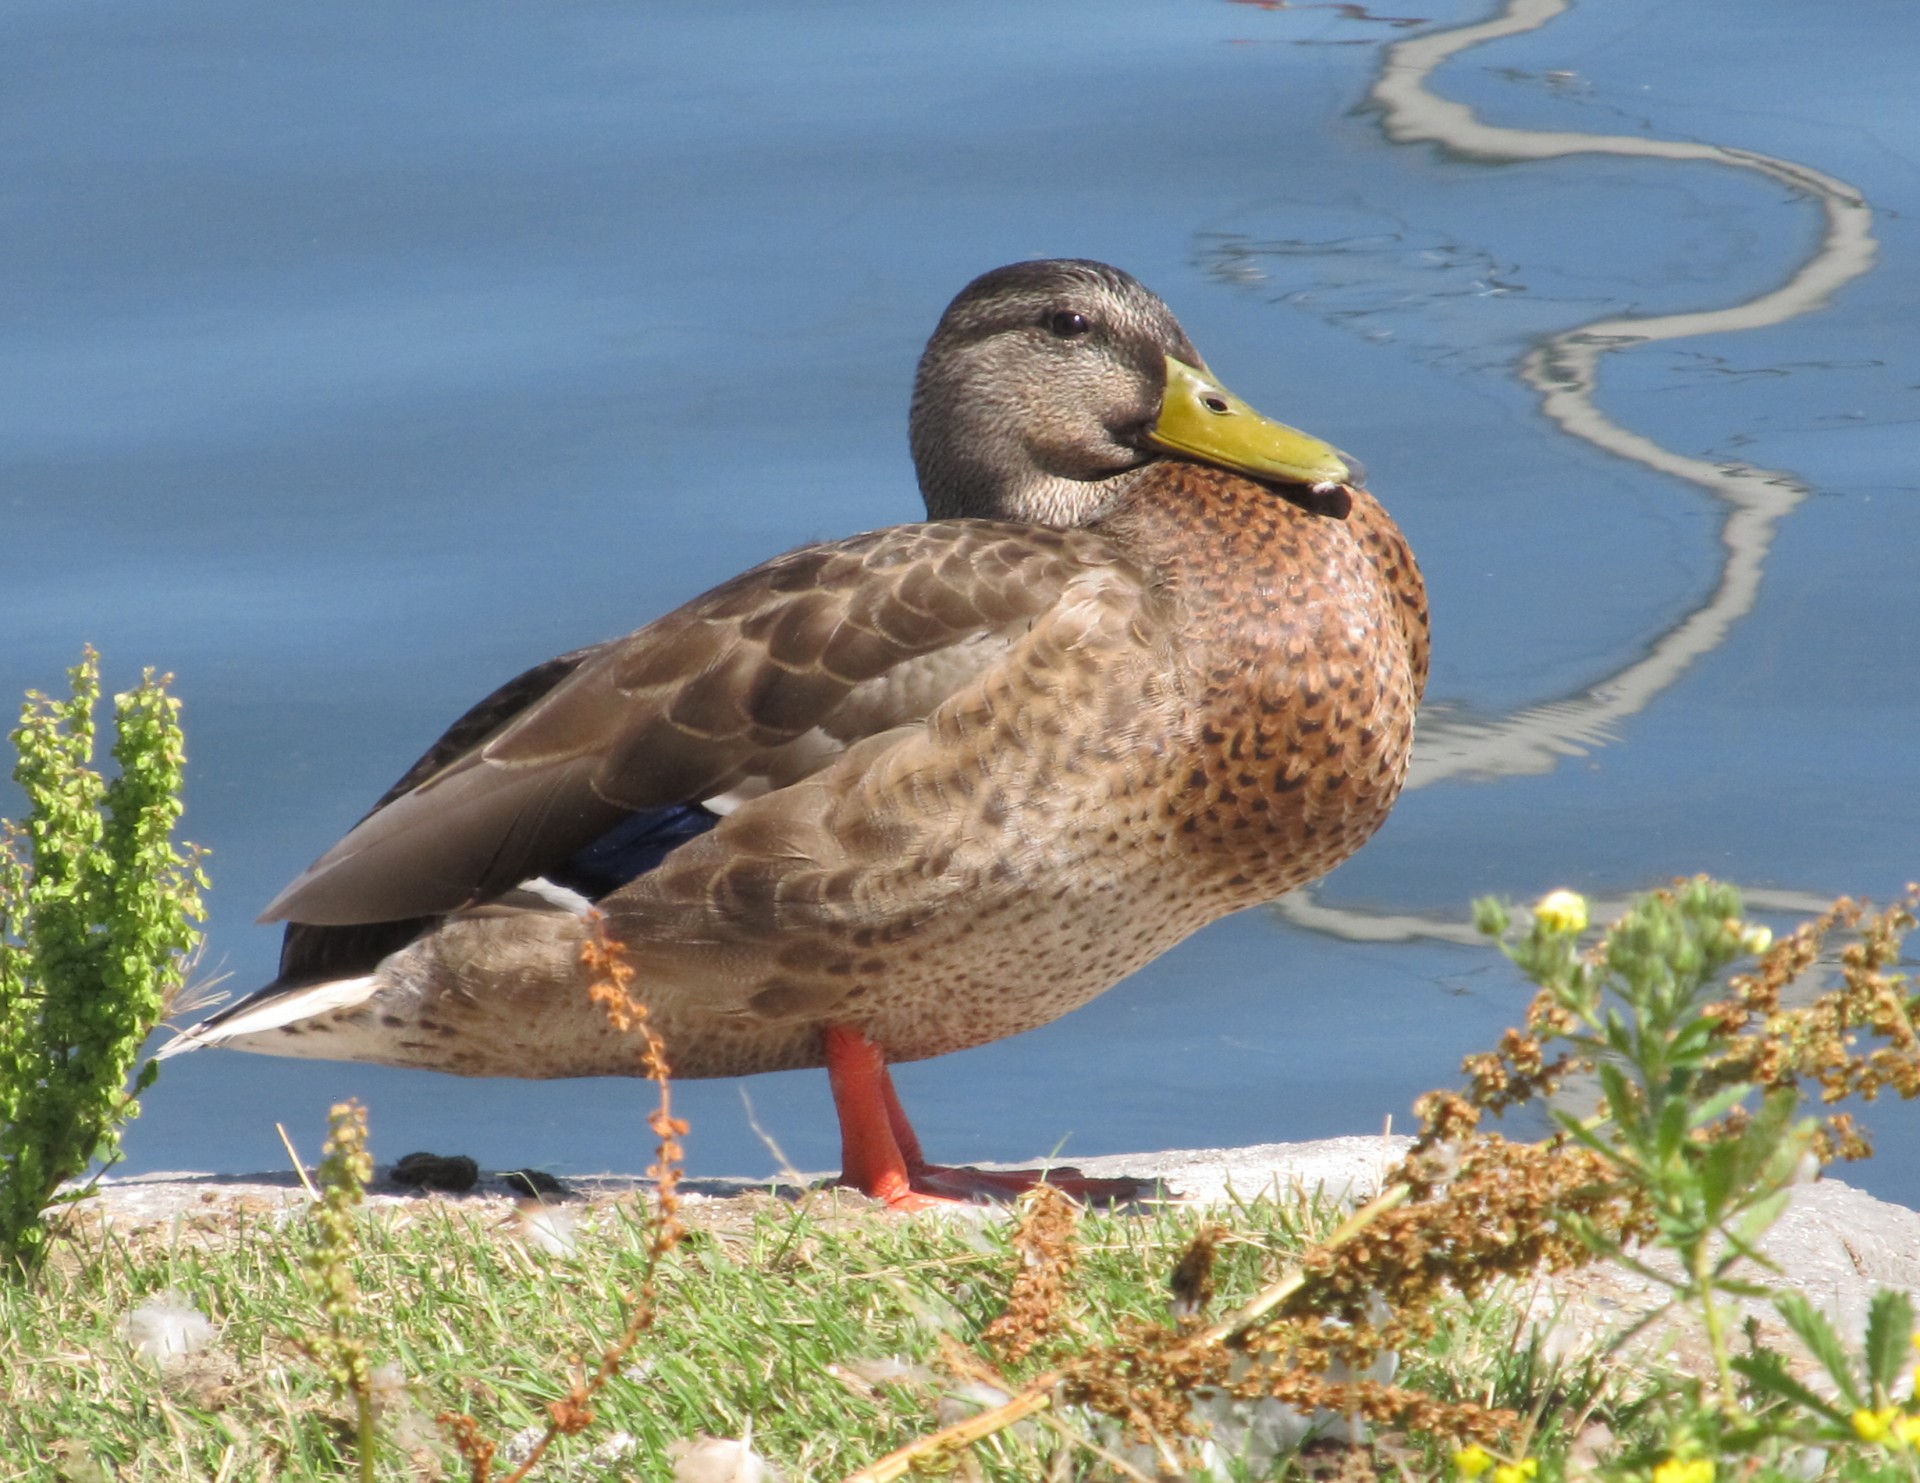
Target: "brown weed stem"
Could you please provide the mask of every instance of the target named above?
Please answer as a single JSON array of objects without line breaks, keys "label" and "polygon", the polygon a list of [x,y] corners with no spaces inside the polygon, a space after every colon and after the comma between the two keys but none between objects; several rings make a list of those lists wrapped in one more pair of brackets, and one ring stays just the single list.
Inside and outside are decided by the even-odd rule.
[{"label": "brown weed stem", "polygon": [[[1099,1368],[1111,1355],[1099,1348],[1037,1378],[1005,1402],[918,1439],[847,1476],[842,1483],[891,1483],[922,1463],[974,1444],[1052,1406],[1061,1382]],[[1232,1315],[1192,1335],[1175,1341],[1169,1350],[1169,1358],[1183,1358],[1232,1341],[1249,1331],[1262,1317],[1298,1290],[1308,1278],[1305,1269],[1297,1266]],[[1321,1251],[1332,1252],[1406,1200],[1410,1192],[1406,1185],[1395,1185],[1353,1213],[1321,1245]]]}]

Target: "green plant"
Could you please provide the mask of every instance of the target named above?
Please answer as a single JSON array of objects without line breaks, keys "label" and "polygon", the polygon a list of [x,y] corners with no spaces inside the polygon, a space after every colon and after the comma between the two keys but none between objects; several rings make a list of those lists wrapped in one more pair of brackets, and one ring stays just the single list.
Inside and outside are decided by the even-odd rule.
[{"label": "green plant", "polygon": [[[1591,1118],[1556,1109],[1554,1119],[1572,1140],[1599,1155],[1612,1178],[1647,1204],[1655,1226],[1655,1244],[1679,1257],[1680,1276],[1637,1258],[1614,1232],[1575,1213],[1569,1225],[1593,1250],[1670,1289],[1673,1302],[1694,1304],[1704,1323],[1716,1370],[1714,1402],[1725,1409],[1736,1404],[1725,1297],[1760,1297],[1768,1290],[1739,1272],[1765,1266],[1757,1241],[1781,1214],[1818,1129],[1796,1087],[1722,1076],[1722,1021],[1707,993],[1727,966],[1771,945],[1771,933],[1743,923],[1738,892],[1704,877],[1640,900],[1586,956],[1575,949],[1586,918],[1585,903],[1570,893],[1556,893],[1539,904],[1529,932],[1503,945],[1509,957],[1550,996],[1550,1010],[1536,1019],[1548,1029],[1546,1045],[1561,1044],[1596,1072],[1604,1104]],[[1482,930],[1498,936],[1509,928],[1504,908],[1483,900],[1475,908]]]},{"label": "green plant", "polygon": [[1774,1302],[1778,1312],[1825,1374],[1829,1394],[1823,1394],[1801,1382],[1777,1353],[1760,1349],[1733,1362],[1748,1382],[1762,1428],[1799,1441],[1811,1449],[1861,1444],[1873,1463],[1892,1464],[1907,1478],[1920,1477],[1920,1402],[1910,1381],[1902,1398],[1899,1383],[1911,1360],[1915,1341],[1913,1303],[1905,1292],[1880,1290],[1869,1307],[1861,1355],[1851,1354],[1824,1313],[1798,1293],[1781,1294]]},{"label": "green plant", "polygon": [[320,1170],[321,1194],[312,1211],[313,1246],[306,1262],[318,1292],[327,1327],[300,1340],[302,1346],[325,1370],[334,1390],[353,1405],[359,1476],[363,1483],[373,1483],[377,1442],[373,1370],[367,1343],[360,1331],[359,1290],[349,1265],[359,1246],[354,1219],[375,1169],[367,1145],[367,1116],[363,1105],[351,1099],[330,1109],[330,1130]]},{"label": "green plant", "polygon": [[137,1114],[137,1097],[154,1079],[151,1062],[131,1090],[126,1080],[145,1038],[163,1017],[198,943],[205,878],[194,846],[175,847],[170,833],[179,816],[185,755],[176,701],[149,670],[138,688],[115,697],[117,777],[108,782],[94,771],[95,707],[100,695],[98,657],[90,648],[70,673],[72,696],[64,702],[30,691],[14,741],[20,758],[13,774],[28,800],[24,822],[0,821],[0,1262],[16,1277],[32,1273],[44,1256],[48,1235],[42,1216],[61,1183],[118,1154],[118,1126]]},{"label": "green plant", "polygon": [[[1544,897],[1518,932],[1508,909],[1493,900],[1476,903],[1477,922],[1542,991],[1529,1012],[1527,1033],[1510,1032],[1498,1053],[1469,1059],[1473,1106],[1497,1108],[1554,1091],[1576,1069],[1594,1072],[1602,1097],[1595,1113],[1552,1112],[1565,1137],[1594,1158],[1603,1184],[1644,1214],[1637,1227],[1608,1225],[1574,1210],[1554,1217],[1591,1250],[1648,1278],[1699,1317],[1712,1357],[1712,1373],[1677,1386],[1654,1434],[1607,1475],[1663,1483],[1710,1483],[1718,1466],[1783,1469],[1807,1477],[1833,1459],[1836,1476],[1920,1476],[1920,1400],[1896,1394],[1914,1336],[1908,1295],[1883,1289],[1872,1302],[1860,1357],[1851,1354],[1823,1313],[1797,1293],[1776,1294],[1761,1276],[1774,1270],[1758,1246],[1816,1160],[1865,1156],[1866,1141],[1844,1113],[1823,1120],[1809,1114],[1806,1082],[1826,1101],[1893,1088],[1910,1097],[1920,1085],[1914,983],[1886,969],[1898,963],[1901,935],[1914,925],[1914,895],[1873,917],[1847,900],[1776,945],[1769,930],[1744,922],[1738,892],[1703,876],[1646,896],[1583,952],[1587,903],[1569,891]],[[1767,1299],[1825,1375],[1832,1399],[1802,1382],[1793,1365],[1748,1323],[1745,1353],[1733,1350],[1734,1298]],[[1861,927],[1860,940],[1840,954],[1840,982],[1799,1009],[1782,1008],[1782,989],[1817,965],[1826,935],[1840,925]],[[1720,981],[1728,966],[1762,954],[1755,971]],[[1864,1053],[1854,1048],[1862,1029],[1883,1043]],[[1471,1472],[1486,1456],[1465,1452],[1461,1470]],[[1638,1247],[1666,1253],[1672,1265],[1647,1258]]]},{"label": "green plant", "polygon": [[[1433,1476],[1451,1444],[1454,1476],[1512,1483],[1583,1476],[1637,1483],[1711,1483],[1715,1477],[1920,1477],[1920,1399],[1896,1393],[1914,1324],[1904,1294],[1879,1295],[1857,1360],[1814,1307],[1788,1296],[1775,1303],[1783,1321],[1826,1371],[1839,1401],[1823,1401],[1752,1325],[1736,1354],[1731,1299],[1770,1297],[1759,1242],[1814,1159],[1861,1155],[1865,1140],[1844,1115],[1810,1116],[1803,1081],[1824,1098],[1920,1088],[1914,984],[1895,973],[1901,934],[1915,923],[1913,897],[1874,917],[1847,901],[1779,943],[1745,919],[1733,888],[1700,877],[1649,895],[1589,944],[1587,903],[1568,891],[1549,894],[1515,930],[1514,913],[1492,901],[1477,905],[1479,923],[1540,988],[1524,1028],[1508,1031],[1497,1050],[1467,1059],[1468,1088],[1422,1098],[1423,1131],[1382,1198],[1301,1260],[1295,1273],[1231,1322],[1196,1333],[1158,1324],[1061,1357],[996,1410],[929,1435],[848,1479],[888,1480],[1068,1399],[1117,1418],[1166,1454],[1196,1423],[1195,1399],[1211,1393],[1287,1403],[1299,1414],[1361,1415],[1420,1443]],[[1385,1353],[1413,1356],[1434,1343],[1454,1295],[1478,1299],[1504,1277],[1563,1271],[1601,1259],[1620,1263],[1667,1290],[1668,1305],[1699,1317],[1712,1359],[1705,1377],[1678,1376],[1612,1411],[1623,1430],[1606,1455],[1573,1460],[1575,1433],[1600,1397],[1592,1384],[1537,1399],[1524,1414],[1463,1393],[1364,1378]],[[1554,1109],[1559,1136],[1528,1146],[1480,1130],[1481,1114],[1556,1094],[1577,1071],[1595,1076],[1602,1100],[1590,1116]],[[1785,1010],[1781,991],[1817,965],[1825,935],[1845,924],[1861,934],[1840,956],[1841,983]],[[1069,1273],[1063,1241],[1030,1242]],[[1047,1287],[1045,1309],[1060,1312],[1072,1294]],[[1021,1308],[1020,1332],[1052,1331]],[[1349,1464],[1368,1477],[1375,1464],[1357,1448]],[[1758,954],[1755,970],[1727,978],[1727,969]],[[1857,1051],[1861,1030],[1878,1044]]]}]

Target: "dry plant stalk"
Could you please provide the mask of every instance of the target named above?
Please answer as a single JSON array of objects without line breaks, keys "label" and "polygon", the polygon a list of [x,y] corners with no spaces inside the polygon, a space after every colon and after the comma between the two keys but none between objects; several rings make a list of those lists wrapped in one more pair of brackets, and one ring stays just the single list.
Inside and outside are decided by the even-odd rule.
[{"label": "dry plant stalk", "polygon": [[[1718,1073],[1723,1084],[1747,1080],[1769,1087],[1790,1085],[1800,1076],[1818,1084],[1825,1105],[1856,1095],[1869,1102],[1889,1088],[1908,1100],[1920,1094],[1920,1000],[1910,979],[1887,972],[1899,962],[1902,939],[1920,916],[1920,884],[1909,884],[1903,897],[1879,913],[1868,913],[1861,903],[1842,897],[1825,914],[1778,941],[1762,956],[1755,972],[1731,978],[1729,998],[1714,1007],[1729,1045]],[[1783,990],[1816,964],[1828,935],[1837,928],[1857,930],[1859,937],[1840,954],[1841,983],[1801,1008],[1782,1009]],[[1847,1113],[1825,1117],[1814,1146],[1823,1163],[1870,1157],[1872,1144]],[[1867,1031],[1880,1043],[1863,1054],[1852,1049],[1855,1031]]]},{"label": "dry plant stalk", "polygon": [[[1818,1085],[1821,1101],[1829,1105],[1855,1095],[1870,1102],[1887,1089],[1909,1099],[1920,1095],[1920,998],[1911,979],[1888,971],[1899,963],[1902,938],[1920,922],[1920,884],[1908,884],[1902,898],[1878,913],[1850,898],[1841,898],[1819,917],[1774,942],[1760,957],[1754,972],[1730,977],[1727,997],[1705,1011],[1717,1021],[1721,1049],[1702,1095],[1743,1081],[1765,1089],[1792,1087],[1800,1077]],[[1526,1030],[1508,1029],[1498,1050],[1467,1058],[1469,1086],[1465,1094],[1436,1093],[1432,1118],[1440,1123],[1435,1143],[1470,1135],[1482,1109],[1495,1112],[1550,1096],[1577,1066],[1566,1056],[1545,1063],[1542,1041],[1571,1028],[1571,1017],[1543,989],[1529,1008]],[[1797,1008],[1782,1008],[1785,991],[1818,965],[1827,939],[1835,930],[1856,930],[1859,938],[1839,953],[1840,983]],[[1872,1146],[1848,1113],[1825,1117],[1814,1146],[1823,1163],[1869,1157]],[[1879,1042],[1865,1053],[1853,1050],[1854,1038],[1862,1030]]]},{"label": "dry plant stalk", "polygon": [[[1475,1296],[1500,1277],[1563,1272],[1596,1261],[1596,1249],[1573,1232],[1581,1224],[1622,1248],[1644,1243],[1656,1230],[1649,1203],[1601,1155],[1558,1138],[1527,1146],[1479,1131],[1482,1115],[1550,1096],[1582,1063],[1564,1054],[1549,1062],[1544,1043],[1573,1029],[1572,1017],[1544,990],[1530,1007],[1526,1029],[1508,1029],[1497,1050],[1466,1058],[1467,1089],[1429,1093],[1416,1104],[1423,1128],[1402,1164],[1387,1176],[1393,1187],[1302,1258],[1298,1268],[1231,1317],[1198,1331],[1143,1324],[1120,1340],[1061,1362],[998,1407],[931,1434],[848,1476],[844,1483],[886,1483],[1065,1400],[1125,1421],[1137,1435],[1162,1438],[1191,1431],[1191,1394],[1204,1386],[1244,1397],[1273,1396],[1304,1414],[1323,1409],[1455,1440],[1494,1443],[1518,1430],[1521,1418],[1506,1410],[1434,1397],[1377,1381],[1328,1378],[1335,1365],[1360,1374],[1383,1352],[1416,1348],[1434,1335],[1442,1293]],[[1828,1104],[1855,1093],[1869,1100],[1885,1089],[1920,1096],[1920,997],[1911,978],[1896,975],[1901,938],[1920,918],[1920,886],[1909,886],[1905,898],[1876,915],[1847,899],[1763,952],[1755,972],[1730,979],[1728,999],[1710,1008],[1724,1044],[1714,1085],[1790,1086],[1801,1076],[1816,1082]],[[1840,954],[1841,983],[1802,1008],[1781,1009],[1782,990],[1815,966],[1828,933],[1856,928],[1860,939]],[[1864,1157],[1871,1149],[1846,1114],[1829,1116],[1815,1145],[1823,1160]],[[1180,1266],[1203,1280],[1208,1261],[1190,1251]],[[1023,1332],[1012,1316],[1025,1301],[1017,1284],[1003,1333]],[[1696,1136],[1737,1135],[1736,1115]],[[1879,1042],[1864,1053],[1852,1047],[1859,1030]],[[1062,1296],[1048,1293],[1045,1312],[1058,1312]]]},{"label": "dry plant stalk", "polygon": [[1223,1227],[1207,1223],[1197,1231],[1168,1279],[1174,1314],[1177,1319],[1196,1322],[1203,1318],[1215,1295],[1214,1275],[1219,1244],[1226,1233]]},{"label": "dry plant stalk", "polygon": [[[1160,1435],[1179,1434],[1184,1428],[1188,1394],[1193,1384],[1212,1383],[1225,1375],[1234,1347],[1307,1279],[1297,1267],[1227,1318],[1204,1329],[1180,1334],[1155,1329],[1154,1340],[1139,1345],[1125,1343],[1095,1348],[1035,1378],[1004,1403],[918,1439],[847,1476],[842,1483],[892,1483],[917,1467],[933,1464],[1062,1401],[1085,1403]],[[1408,1190],[1397,1185],[1349,1216],[1322,1244],[1320,1251],[1341,1247],[1405,1200]],[[1202,1372],[1210,1378],[1187,1381],[1187,1371]],[[983,1372],[981,1376],[1010,1389],[1002,1378]],[[1171,1397],[1177,1410],[1163,1404]]]},{"label": "dry plant stalk", "polygon": [[[1308,1260],[1316,1275],[1287,1306],[1292,1323],[1258,1345],[1291,1364],[1322,1372],[1336,1360],[1357,1370],[1382,1351],[1418,1344],[1431,1335],[1441,1288],[1472,1297],[1498,1276],[1564,1271],[1594,1261],[1595,1251],[1568,1231],[1570,1214],[1621,1247],[1639,1245],[1654,1234],[1654,1214],[1639,1191],[1623,1183],[1604,1158],[1558,1139],[1522,1146],[1478,1131],[1482,1114],[1550,1096],[1583,1063],[1564,1055],[1548,1062],[1543,1043],[1571,1029],[1569,1014],[1544,990],[1531,1005],[1525,1030],[1507,1030],[1497,1051],[1467,1058],[1468,1090],[1430,1093],[1417,1104],[1424,1128],[1395,1176],[1409,1181],[1415,1201],[1330,1259],[1324,1252]],[[1920,1092],[1920,1043],[1911,981],[1887,972],[1898,960],[1901,936],[1915,925],[1920,889],[1910,885],[1904,899],[1876,914],[1845,898],[1765,951],[1755,972],[1730,978],[1728,999],[1711,1007],[1723,1047],[1704,1092],[1746,1081],[1768,1089],[1792,1086],[1800,1076],[1819,1083],[1823,1102],[1892,1089],[1909,1098]],[[1363,1383],[1305,1383],[1294,1372],[1260,1393],[1485,1442],[1516,1419],[1502,1414],[1439,1416],[1429,1397],[1402,1408],[1399,1397]],[[1780,1009],[1783,990],[1815,966],[1827,935],[1837,928],[1856,928],[1861,936],[1840,955],[1841,983],[1800,1008]],[[1828,1117],[1814,1146],[1823,1160],[1865,1157],[1870,1148],[1848,1115]],[[1736,1136],[1743,1124],[1735,1114],[1696,1138]],[[1880,1043],[1866,1052],[1853,1049],[1853,1034],[1864,1029]],[[1383,1306],[1389,1316],[1378,1324],[1368,1316]]]},{"label": "dry plant stalk", "polygon": [[1079,1207],[1056,1187],[1041,1183],[1021,1197],[1019,1222],[1011,1239],[1016,1263],[1005,1311],[988,1325],[983,1336],[1004,1363],[1016,1363],[1073,1327],[1065,1310],[1078,1260],[1076,1241]]},{"label": "dry plant stalk", "polygon": [[[1324,1410],[1455,1438],[1495,1441],[1520,1423],[1512,1412],[1468,1402],[1446,1402],[1412,1389],[1369,1380],[1330,1380],[1326,1372],[1337,1362],[1358,1373],[1384,1350],[1415,1346],[1433,1333],[1440,1291],[1476,1292],[1501,1275],[1577,1266],[1593,1258],[1572,1236],[1553,1231],[1548,1212],[1578,1209],[1603,1220],[1618,1198],[1598,1186],[1592,1157],[1574,1149],[1546,1151],[1480,1136],[1459,1160],[1443,1159],[1453,1176],[1444,1189],[1413,1170],[1415,1182],[1394,1184],[1306,1254],[1292,1271],[1235,1312],[1205,1328],[1140,1324],[1120,1339],[1073,1357],[1037,1377],[1002,1405],[930,1434],[848,1476],[844,1483],[890,1483],[908,1471],[973,1444],[1058,1403],[1079,1404],[1122,1421],[1139,1437],[1164,1439],[1192,1434],[1192,1395],[1208,1388],[1244,1397],[1273,1396],[1304,1414]],[[1623,1223],[1634,1214],[1624,1208],[1610,1213]]]},{"label": "dry plant stalk", "polygon": [[[661,1039],[648,1022],[647,1007],[631,989],[635,971],[608,933],[604,914],[594,912],[580,957],[593,976],[588,993],[604,1009],[615,1030],[640,1036],[639,1060],[643,1073],[658,1086],[658,1102],[648,1121],[659,1142],[648,1175],[655,1183],[646,1256],[639,1288],[627,1297],[627,1320],[621,1333],[589,1372],[574,1359],[574,1374],[566,1394],[549,1405],[549,1423],[526,1457],[502,1483],[523,1483],[559,1436],[581,1433],[595,1420],[592,1399],[620,1372],[630,1351],[656,1323],[659,1266],[685,1236],[678,1193],[688,1124],[672,1114],[670,1068]],[[437,1417],[468,1466],[473,1483],[492,1483],[495,1447],[470,1415],[448,1411]]]}]

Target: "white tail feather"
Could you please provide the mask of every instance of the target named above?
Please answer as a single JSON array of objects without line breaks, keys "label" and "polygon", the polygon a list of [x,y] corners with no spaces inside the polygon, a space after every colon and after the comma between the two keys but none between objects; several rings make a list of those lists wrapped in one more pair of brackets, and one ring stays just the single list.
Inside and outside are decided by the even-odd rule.
[{"label": "white tail feather", "polygon": [[[353,1007],[370,999],[378,983],[372,974],[318,983],[275,995],[250,1009],[243,1004],[231,1018],[196,1026],[177,1035],[156,1053],[156,1060],[204,1047],[227,1045],[239,1039]],[[278,1042],[271,1048],[285,1055],[292,1049]]]}]

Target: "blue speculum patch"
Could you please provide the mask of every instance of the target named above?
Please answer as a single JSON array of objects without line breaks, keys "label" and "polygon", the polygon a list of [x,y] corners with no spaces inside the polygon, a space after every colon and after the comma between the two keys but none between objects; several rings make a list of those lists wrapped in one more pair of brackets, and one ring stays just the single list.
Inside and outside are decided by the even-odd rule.
[{"label": "blue speculum patch", "polygon": [[634,813],[558,867],[547,872],[546,878],[595,901],[655,869],[672,849],[711,830],[721,817],[696,803]]}]

